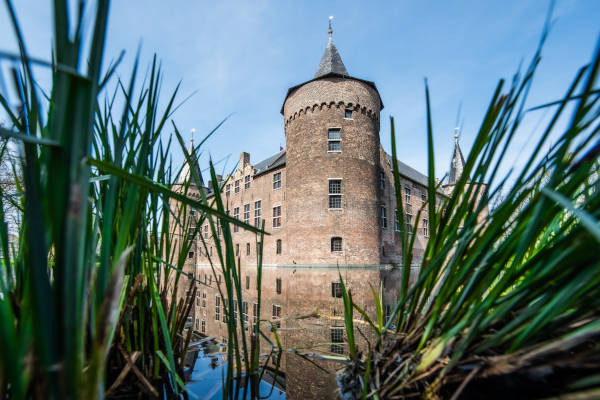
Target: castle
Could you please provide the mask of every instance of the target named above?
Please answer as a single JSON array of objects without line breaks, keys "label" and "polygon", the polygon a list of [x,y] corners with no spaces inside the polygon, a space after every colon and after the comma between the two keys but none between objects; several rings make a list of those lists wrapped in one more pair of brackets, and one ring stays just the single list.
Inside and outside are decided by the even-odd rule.
[{"label": "castle", "polygon": [[[267,233],[263,243],[258,243],[253,233],[233,227],[233,238],[236,255],[244,265],[257,264],[257,251],[262,245],[264,266],[343,266],[366,267],[401,263],[400,231],[390,155],[383,150],[380,141],[380,112],[384,106],[374,82],[350,76],[333,42],[330,28],[328,42],[314,78],[288,89],[281,110],[285,127],[286,149],[252,165],[249,153],[242,153],[237,168],[230,176],[218,177],[223,188],[221,197],[229,214],[259,228],[264,220]],[[427,201],[427,177],[398,160],[406,229],[415,235],[414,256],[416,262],[422,257],[429,234],[426,213],[422,213],[419,222],[415,220],[417,212]],[[460,176],[464,165],[462,153],[456,140],[447,187],[451,188]],[[189,253],[194,265],[207,265],[212,248],[205,250],[198,246],[197,251]],[[206,221],[200,232],[208,240],[210,233]],[[214,195],[209,184],[205,191],[209,199]],[[186,165],[179,177],[186,178],[189,174]],[[447,193],[439,191],[436,203]]]},{"label": "castle", "polygon": [[[260,320],[268,319],[276,326],[283,348],[301,347],[331,354],[346,354],[340,274],[353,295],[353,301],[372,317],[376,312],[370,288],[380,288],[386,320],[397,301],[401,279],[399,270],[385,266],[401,263],[400,233],[403,228],[415,235],[413,266],[421,259],[430,234],[425,211],[416,221],[418,211],[427,201],[427,177],[398,160],[405,227],[399,227],[391,158],[380,145],[380,114],[383,104],[375,84],[349,75],[333,42],[330,29],[328,44],[313,79],[288,89],[281,109],[286,135],[286,149],[252,165],[249,153],[241,153],[238,166],[231,175],[217,178],[221,193],[214,193],[210,183],[205,187],[187,186],[191,167],[200,173],[197,163],[183,165],[176,187],[197,199],[202,189],[210,202],[219,195],[228,214],[258,227],[265,225],[264,243],[259,242],[255,234],[233,225],[232,236],[234,251],[239,262],[243,298],[239,307],[237,301],[232,303],[235,319],[239,317],[246,329]],[[228,331],[223,282],[211,229],[205,220],[190,247],[183,264],[184,272],[195,278],[197,294],[186,326],[201,334],[215,338],[222,343],[227,343]],[[292,353],[284,352],[279,368],[280,387],[289,399],[330,398],[336,387],[333,372],[340,366],[324,361],[308,361]],[[451,192],[462,173],[465,162],[456,139],[447,184],[436,195],[436,204]],[[260,291],[257,282],[257,255],[262,249],[263,258]],[[178,286],[179,299],[187,294],[188,284]],[[175,233],[181,237],[187,233],[180,229]]]}]

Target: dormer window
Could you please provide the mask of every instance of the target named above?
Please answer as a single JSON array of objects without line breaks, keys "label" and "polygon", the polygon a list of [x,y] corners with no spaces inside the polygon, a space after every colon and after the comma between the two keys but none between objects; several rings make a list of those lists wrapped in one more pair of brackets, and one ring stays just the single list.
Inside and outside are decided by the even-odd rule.
[{"label": "dormer window", "polygon": [[329,129],[328,132],[328,152],[341,152],[341,133],[339,128],[334,128],[336,129]]},{"label": "dormer window", "polygon": [[345,108],[345,113],[344,118],[347,119],[351,119],[353,118],[353,114],[352,110],[347,108],[346,110]]}]

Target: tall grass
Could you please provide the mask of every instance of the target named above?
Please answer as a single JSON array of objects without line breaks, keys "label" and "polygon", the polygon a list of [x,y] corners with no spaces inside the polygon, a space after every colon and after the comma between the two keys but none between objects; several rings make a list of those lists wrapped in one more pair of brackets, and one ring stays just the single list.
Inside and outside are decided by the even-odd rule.
[{"label": "tall grass", "polygon": [[[52,70],[52,89],[47,99],[41,96],[31,67],[35,61],[29,57],[11,1],[6,2],[20,49],[20,67],[13,72],[19,105],[14,109],[7,98],[0,94],[0,102],[11,120],[11,127],[0,127],[0,135],[15,140],[23,155],[15,185],[22,188],[18,202],[22,221],[17,249],[10,257],[6,215],[0,208],[0,245],[3,254],[0,281],[0,398],[98,398],[140,388],[149,396],[180,393],[185,387],[182,377],[183,363],[191,332],[181,336],[195,296],[194,278],[183,272],[183,263],[205,217],[227,229],[231,222],[256,233],[261,230],[233,219],[220,207],[213,208],[204,197],[198,201],[189,195],[191,180],[174,185],[179,172],[170,162],[171,140],[162,140],[165,127],[176,107],[177,87],[162,110],[159,106],[161,72],[155,57],[139,90],[135,90],[139,66],[136,60],[128,82],[112,79],[118,60],[101,76],[109,2],[82,3],[74,18],[69,18],[67,1],[55,0],[54,5],[53,63],[41,63]],[[234,300],[233,287],[238,293],[237,301],[241,303],[239,279],[229,237],[225,255],[219,261],[232,280],[226,285],[230,308]],[[84,12],[92,6],[91,37],[84,36]],[[185,299],[177,300],[179,285],[190,288]],[[113,82],[114,92],[100,96]],[[190,218],[190,209],[196,210],[196,218]],[[245,356],[246,372],[252,369]],[[235,348],[238,364],[241,357]]]},{"label": "tall grass", "polygon": [[[429,157],[428,206],[422,211],[427,213],[431,232],[415,285],[409,287],[408,278],[413,236],[403,232],[404,274],[398,301],[377,345],[347,372],[364,383],[362,398],[447,398],[487,396],[515,396],[544,397],[569,394],[578,398],[597,397],[600,392],[597,371],[600,360],[600,259],[596,250],[600,241],[600,189],[599,185],[600,123],[600,91],[597,84],[600,67],[600,44],[589,63],[579,70],[562,99],[527,110],[525,104],[540,58],[547,29],[529,67],[523,74],[516,74],[507,89],[503,79],[498,84],[467,159],[463,174],[449,197],[439,206],[435,204],[436,193],[432,122],[429,87],[425,84]],[[501,178],[500,168],[526,114],[548,108],[554,112],[521,169]],[[397,202],[402,205],[397,165],[393,162]],[[504,197],[488,214],[486,210],[501,191]],[[393,160],[396,160],[394,122],[391,118]],[[511,393],[511,386],[519,382],[519,393]]]}]

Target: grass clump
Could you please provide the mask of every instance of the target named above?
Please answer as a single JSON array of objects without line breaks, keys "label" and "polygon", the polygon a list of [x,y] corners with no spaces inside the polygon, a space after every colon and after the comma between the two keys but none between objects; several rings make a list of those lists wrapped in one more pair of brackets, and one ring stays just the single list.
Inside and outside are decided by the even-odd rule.
[{"label": "grass clump", "polygon": [[[466,162],[463,173],[449,198],[438,206],[431,200],[426,208],[431,232],[415,285],[408,286],[411,245],[409,232],[403,232],[404,274],[398,302],[381,335],[381,339],[347,371],[344,381],[362,385],[362,393],[342,388],[351,397],[396,399],[409,398],[506,398],[543,398],[562,395],[584,398],[598,397],[600,389],[597,373],[600,362],[600,260],[596,250],[600,242],[600,193],[598,181],[600,145],[600,91],[597,86],[600,63],[600,46],[588,64],[580,69],[562,99],[526,111],[524,106],[541,54],[542,43],[524,75],[517,74],[507,89],[503,79],[498,84]],[[499,168],[525,114],[542,108],[555,110],[523,168],[512,176],[499,177]],[[429,199],[436,199],[435,172],[429,89],[426,84],[427,127],[429,154]],[[394,161],[397,202],[402,205],[397,166]],[[487,213],[490,202],[503,191],[503,199]],[[394,124],[391,119],[393,156],[396,160]],[[489,182],[499,182],[493,189]]]}]

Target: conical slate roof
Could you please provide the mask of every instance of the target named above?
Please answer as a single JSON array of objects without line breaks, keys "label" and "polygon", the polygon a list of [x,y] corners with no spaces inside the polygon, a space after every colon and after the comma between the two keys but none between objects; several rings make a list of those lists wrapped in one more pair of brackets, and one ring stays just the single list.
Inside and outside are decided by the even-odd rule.
[{"label": "conical slate roof", "polygon": [[190,179],[192,184],[196,184],[195,183],[194,179],[190,171],[191,169],[195,170],[196,174],[199,176],[201,185],[204,185],[203,179],[198,163],[198,157],[195,150],[192,141],[188,149],[188,153],[190,156],[192,165],[186,161],[183,166],[179,174],[178,179],[178,183],[183,184]]},{"label": "conical slate roof", "polygon": [[333,73],[344,75],[348,75],[346,68],[343,63],[339,53],[333,42],[331,35],[329,37],[328,43],[317,70],[315,74],[314,79]]},{"label": "conical slate roof", "polygon": [[456,184],[460,178],[463,172],[465,164],[465,161],[462,153],[457,139],[455,143],[454,151],[451,159],[448,184]]}]

